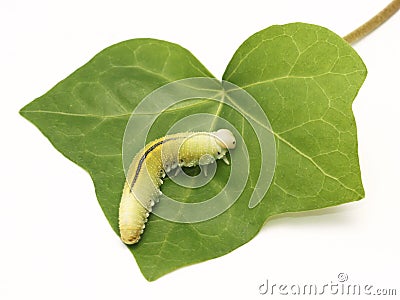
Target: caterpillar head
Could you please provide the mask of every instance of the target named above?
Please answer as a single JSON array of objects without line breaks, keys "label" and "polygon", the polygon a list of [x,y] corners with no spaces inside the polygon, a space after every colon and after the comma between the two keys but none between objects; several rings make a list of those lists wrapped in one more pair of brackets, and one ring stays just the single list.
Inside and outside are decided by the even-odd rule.
[{"label": "caterpillar head", "polygon": [[214,132],[214,134],[217,138],[217,143],[224,149],[234,149],[236,146],[236,140],[234,136],[230,130],[226,129],[219,129],[218,131]]}]

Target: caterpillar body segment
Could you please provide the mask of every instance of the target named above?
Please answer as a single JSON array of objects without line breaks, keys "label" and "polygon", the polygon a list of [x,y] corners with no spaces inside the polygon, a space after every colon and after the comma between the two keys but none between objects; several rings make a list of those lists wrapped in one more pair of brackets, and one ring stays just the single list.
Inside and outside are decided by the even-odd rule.
[{"label": "caterpillar body segment", "polygon": [[212,163],[215,159],[223,159],[228,162],[225,155],[229,149],[234,149],[236,145],[236,140],[232,133],[226,129],[221,129],[215,132],[193,132],[179,133],[166,136],[149,143],[140,151],[135,156],[129,168],[124,187],[119,209],[119,228],[122,241],[127,244],[134,244],[138,242],[143,232],[150,212],[161,193],[160,187],[163,182],[162,179],[167,173],[179,166],[191,167],[198,165],[204,165]]}]

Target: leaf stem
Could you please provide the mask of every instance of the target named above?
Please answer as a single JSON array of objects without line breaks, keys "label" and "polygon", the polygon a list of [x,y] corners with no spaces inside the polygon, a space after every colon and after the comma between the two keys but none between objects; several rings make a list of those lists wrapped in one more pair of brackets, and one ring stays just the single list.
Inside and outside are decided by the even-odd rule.
[{"label": "leaf stem", "polygon": [[372,18],[368,21],[344,37],[344,38],[348,43],[353,44],[359,40],[363,38],[369,34],[381,25],[397,12],[400,8],[400,0],[394,0],[389,4],[385,8]]}]

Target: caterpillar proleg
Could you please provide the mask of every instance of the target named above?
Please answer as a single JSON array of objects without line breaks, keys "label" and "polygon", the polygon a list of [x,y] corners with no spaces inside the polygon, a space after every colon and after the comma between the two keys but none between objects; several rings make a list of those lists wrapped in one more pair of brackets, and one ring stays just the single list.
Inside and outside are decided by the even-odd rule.
[{"label": "caterpillar proleg", "polygon": [[212,163],[215,159],[222,159],[229,164],[226,155],[228,149],[234,149],[236,145],[236,141],[232,132],[226,129],[221,129],[215,132],[191,132],[172,134],[153,141],[149,143],[140,151],[136,154],[131,163],[128,170],[119,209],[119,228],[122,241],[127,244],[134,244],[138,242],[143,232],[150,212],[161,193],[160,187],[167,172],[179,166],[191,167],[198,165],[204,165]]}]

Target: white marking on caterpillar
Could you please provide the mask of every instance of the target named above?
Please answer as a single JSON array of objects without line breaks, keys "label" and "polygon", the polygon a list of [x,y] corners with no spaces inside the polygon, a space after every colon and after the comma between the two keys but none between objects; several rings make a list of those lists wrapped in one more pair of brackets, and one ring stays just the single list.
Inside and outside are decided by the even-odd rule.
[{"label": "white marking on caterpillar", "polygon": [[215,132],[180,133],[166,136],[149,143],[140,151],[135,156],[129,168],[120,204],[119,213],[119,227],[122,241],[127,244],[134,244],[138,242],[143,231],[152,208],[161,194],[160,187],[163,182],[161,178],[172,169],[182,166],[191,167],[199,164],[204,165],[211,163],[217,159],[223,159],[225,163],[230,164],[225,155],[228,149],[234,149],[236,146],[236,141],[231,131],[225,129],[221,129]]}]

